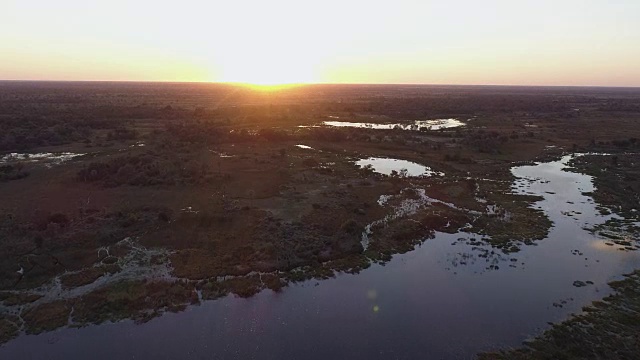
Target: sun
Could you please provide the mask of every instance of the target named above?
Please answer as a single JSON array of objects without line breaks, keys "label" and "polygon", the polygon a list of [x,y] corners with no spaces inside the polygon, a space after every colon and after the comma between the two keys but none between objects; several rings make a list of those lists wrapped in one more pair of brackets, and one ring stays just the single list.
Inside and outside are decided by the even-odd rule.
[{"label": "sun", "polygon": [[294,84],[305,84],[317,82],[316,71],[317,66],[313,59],[303,52],[299,52],[295,49],[278,46],[277,48],[255,50],[257,49],[237,50],[221,59],[217,58],[217,81],[252,85],[257,88],[272,89]]},{"label": "sun", "polygon": [[286,85],[295,84],[301,84],[314,82],[313,72],[307,65],[284,60],[262,59],[257,59],[253,61],[247,61],[239,60],[222,66],[220,80],[224,82],[240,83],[253,85],[257,87],[270,88]]}]

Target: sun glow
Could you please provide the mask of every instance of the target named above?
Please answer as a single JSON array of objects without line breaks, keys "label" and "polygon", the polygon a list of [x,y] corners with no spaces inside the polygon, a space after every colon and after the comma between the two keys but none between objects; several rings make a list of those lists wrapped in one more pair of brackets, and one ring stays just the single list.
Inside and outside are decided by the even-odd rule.
[{"label": "sun glow", "polygon": [[233,84],[235,85],[247,87],[253,90],[265,92],[270,92],[288,89],[304,85],[310,83],[270,83],[272,84],[266,83],[247,83],[249,82],[242,83],[232,82],[228,82],[228,84]]},{"label": "sun glow", "polygon": [[248,84],[263,88],[278,87],[285,85],[308,83],[316,81],[311,70],[304,64],[296,64],[286,61],[276,60],[270,61],[258,60],[255,62],[238,60],[221,65],[219,68],[220,75],[218,79],[224,82]]},{"label": "sun glow", "polygon": [[273,3],[251,3],[252,11],[247,13],[243,5],[228,5],[227,10],[241,16],[241,22],[235,21],[225,26],[233,31],[218,37],[211,45],[211,52],[204,56],[210,60],[212,74],[215,74],[213,81],[252,84],[264,89],[269,89],[288,84],[298,84],[318,82],[322,76],[322,68],[328,56],[332,56],[332,49],[339,34],[340,29],[323,26],[308,16],[309,8],[290,0]]},{"label": "sun glow", "polygon": [[308,56],[304,48],[291,44],[285,39],[271,40],[267,45],[257,46],[255,42],[250,47],[234,48],[223,57],[215,59],[218,74],[217,81],[250,84],[265,87],[271,87],[289,84],[296,84],[316,82],[315,65],[314,59]]}]

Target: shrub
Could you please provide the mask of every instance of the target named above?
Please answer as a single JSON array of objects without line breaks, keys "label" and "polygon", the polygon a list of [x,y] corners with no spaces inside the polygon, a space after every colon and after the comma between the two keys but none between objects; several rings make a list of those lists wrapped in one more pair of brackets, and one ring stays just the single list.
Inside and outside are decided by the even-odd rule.
[{"label": "shrub", "polygon": [[363,230],[363,227],[358,222],[353,219],[348,219],[340,226],[340,230],[345,233],[352,235],[356,235],[360,234]]}]

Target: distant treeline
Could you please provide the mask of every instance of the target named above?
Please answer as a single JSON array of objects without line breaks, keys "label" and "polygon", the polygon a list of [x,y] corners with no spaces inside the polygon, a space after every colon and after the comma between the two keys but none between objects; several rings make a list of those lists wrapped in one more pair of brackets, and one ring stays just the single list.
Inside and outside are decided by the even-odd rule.
[{"label": "distant treeline", "polygon": [[495,113],[518,112],[563,112],[571,109],[570,104],[555,97],[547,96],[499,95],[469,95],[467,96],[450,96],[434,97],[392,98],[384,97],[363,99],[359,102],[338,103],[332,104],[329,108],[335,111],[347,112],[380,114],[402,119],[418,119],[431,117],[435,115],[473,114],[490,112]]},{"label": "distant treeline", "polygon": [[12,118],[0,118],[0,151],[9,151],[13,150],[22,151],[37,147],[61,145],[76,142],[89,142],[91,137],[95,130],[107,130],[107,140],[126,139],[135,138],[135,130],[127,129],[124,121],[116,121],[101,119],[89,119],[61,118],[56,116],[26,117],[21,116]]}]

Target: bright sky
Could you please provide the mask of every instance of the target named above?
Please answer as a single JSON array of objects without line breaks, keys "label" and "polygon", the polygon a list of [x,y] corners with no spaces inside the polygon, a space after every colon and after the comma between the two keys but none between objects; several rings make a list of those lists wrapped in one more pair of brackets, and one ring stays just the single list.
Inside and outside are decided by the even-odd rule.
[{"label": "bright sky", "polygon": [[640,86],[640,0],[441,0],[329,0],[315,1],[293,0],[157,1],[145,0],[0,0],[0,79],[188,81],[215,81],[261,83],[320,82],[347,83],[392,83]]}]

